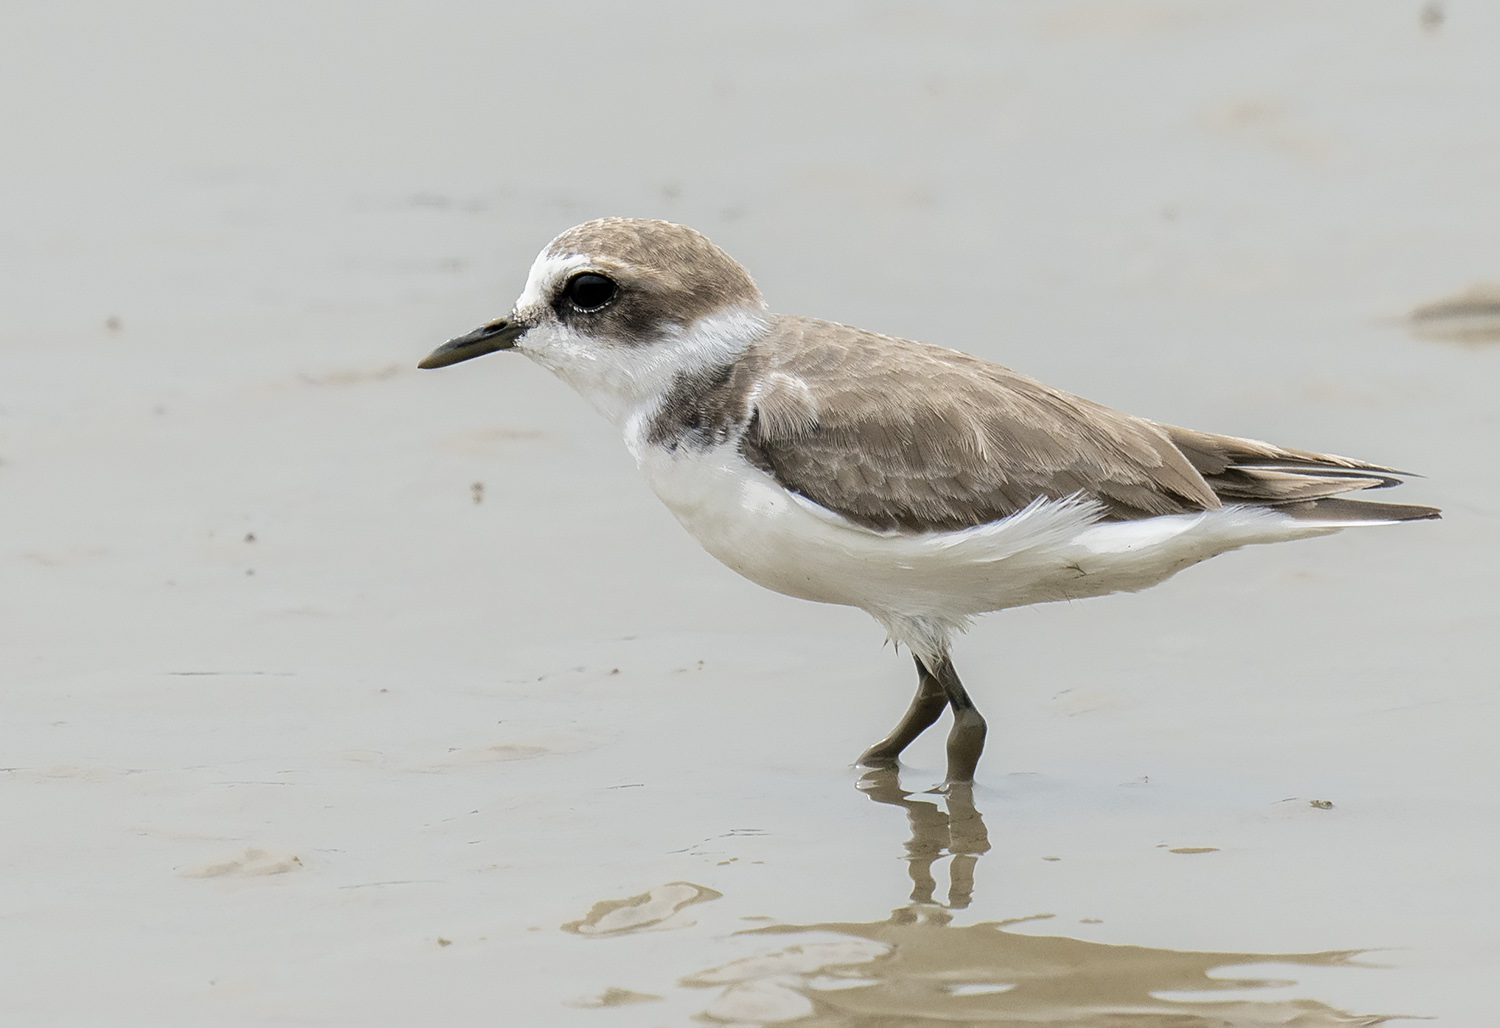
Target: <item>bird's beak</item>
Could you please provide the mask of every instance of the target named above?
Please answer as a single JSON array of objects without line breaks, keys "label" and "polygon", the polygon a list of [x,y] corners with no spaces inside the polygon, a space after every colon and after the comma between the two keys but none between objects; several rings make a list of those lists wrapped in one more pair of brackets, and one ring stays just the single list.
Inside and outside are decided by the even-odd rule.
[{"label": "bird's beak", "polygon": [[526,326],[513,319],[501,318],[486,324],[470,333],[452,339],[436,349],[418,364],[419,369],[434,369],[444,367],[501,350],[514,348],[515,341],[525,330]]}]

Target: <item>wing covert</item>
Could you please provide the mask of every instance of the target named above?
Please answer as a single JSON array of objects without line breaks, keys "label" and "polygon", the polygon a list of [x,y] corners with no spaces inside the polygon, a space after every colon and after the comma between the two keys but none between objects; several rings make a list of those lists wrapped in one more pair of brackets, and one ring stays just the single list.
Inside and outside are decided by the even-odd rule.
[{"label": "wing covert", "polygon": [[780,317],[756,351],[768,387],[752,398],[752,416],[745,442],[746,456],[789,489],[868,528],[914,532],[953,530],[991,522],[1019,511],[1035,499],[1080,495],[1100,501],[1110,518],[1128,519],[1218,507],[1219,498],[1163,431],[1151,422],[1116,412],[967,354],[811,319]]}]

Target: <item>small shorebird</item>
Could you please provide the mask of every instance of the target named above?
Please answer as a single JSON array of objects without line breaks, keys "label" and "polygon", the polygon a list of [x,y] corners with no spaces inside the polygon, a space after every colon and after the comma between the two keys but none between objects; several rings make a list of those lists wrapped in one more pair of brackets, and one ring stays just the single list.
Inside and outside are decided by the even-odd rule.
[{"label": "small shorebird", "polygon": [[1435,508],[1344,499],[1342,493],[1399,484],[1403,473],[1361,461],[1185,429],[1122,414],[968,354],[810,318],[770,313],[748,272],[704,236],[682,225],[607,217],[559,234],[539,255],[511,312],[439,347],[418,366],[435,369],[503,349],[522,353],[569,383],[619,429],[652,489],[708,552],[753,582],[790,596],[863,608],[916,658],[919,690],[898,726],[858,758],[863,765],[887,766],[949,706],[955,718],[947,741],[948,780],[971,782],[987,730],[949,660],[950,640],[976,614],[1029,604],[1140,590],[1216,554],[1240,547],[1325,534],[1344,527],[1436,518]]}]

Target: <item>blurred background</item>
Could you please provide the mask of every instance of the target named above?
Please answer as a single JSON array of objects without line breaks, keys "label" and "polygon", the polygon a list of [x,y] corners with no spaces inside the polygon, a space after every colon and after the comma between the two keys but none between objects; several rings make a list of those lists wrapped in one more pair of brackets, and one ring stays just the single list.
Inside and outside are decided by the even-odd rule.
[{"label": "blurred background", "polygon": [[[9,2],[0,13],[0,549],[0,1009],[26,1024],[409,1024],[418,1019],[545,1024],[882,1024],[1045,1015],[1069,1023],[1277,1023],[1401,1013],[1483,1024],[1500,947],[1493,923],[1497,706],[1495,388],[1500,368],[1499,8],[1476,1],[605,4]],[[973,798],[922,795],[941,775],[940,739],[922,741],[900,781],[857,782],[849,762],[905,709],[913,675],[865,615],[764,594],[702,554],[647,491],[611,428],[543,370],[502,355],[437,374],[413,370],[429,348],[508,310],[538,249],[569,225],[604,214],[667,218],[701,229],[749,268],[772,307],[968,350],[1132,414],[1366,459],[1425,474],[1392,498],[1444,506],[1447,519],[1226,556],[1148,593],[989,617],[961,643],[957,662],[993,729]],[[1223,990],[1202,969],[1278,961],[1287,966]],[[1015,984],[1066,968],[1040,999]],[[1123,946],[1153,957],[1114,975]],[[1378,949],[1357,968],[1328,953]]]}]

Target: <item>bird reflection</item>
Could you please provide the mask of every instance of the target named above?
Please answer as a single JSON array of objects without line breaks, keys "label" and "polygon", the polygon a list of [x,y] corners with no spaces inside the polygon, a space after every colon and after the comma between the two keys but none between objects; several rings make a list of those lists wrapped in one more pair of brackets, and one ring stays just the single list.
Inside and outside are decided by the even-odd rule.
[{"label": "bird reflection", "polygon": [[929,799],[912,799],[914,794],[901,788],[897,771],[893,768],[871,769],[861,777],[858,788],[876,802],[905,808],[912,835],[906,844],[908,870],[914,885],[910,899],[916,904],[933,904],[937,883],[932,871],[934,863],[945,855],[950,855],[947,910],[966,909],[972,900],[975,870],[979,857],[990,850],[988,835],[981,813],[974,807],[972,783],[951,783],[945,788],[946,811]]},{"label": "bird reflection", "polygon": [[[926,1025],[1075,1025],[1093,1028],[1317,1028],[1382,1024],[1389,1016],[1349,1014],[1312,999],[1253,996],[1254,991],[1295,984],[1281,979],[1225,976],[1224,969],[1240,965],[1338,966],[1352,963],[1356,952],[1282,953],[1194,952],[1095,942],[1009,930],[1026,918],[954,926],[953,915],[973,901],[976,864],[990,848],[983,818],[974,804],[972,786],[951,784],[943,795],[915,794],[901,788],[894,768],[866,773],[859,787],[874,802],[904,809],[911,834],[904,847],[912,888],[910,900],[879,921],[771,925],[742,933],[775,939],[775,948],[682,978],[683,986],[721,990],[703,1014],[710,1022],[749,1026],[795,1021],[799,1028],[919,1028]],[[949,858],[947,903],[938,903],[934,864]]]}]

